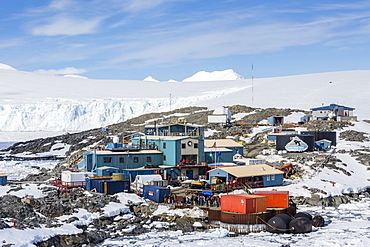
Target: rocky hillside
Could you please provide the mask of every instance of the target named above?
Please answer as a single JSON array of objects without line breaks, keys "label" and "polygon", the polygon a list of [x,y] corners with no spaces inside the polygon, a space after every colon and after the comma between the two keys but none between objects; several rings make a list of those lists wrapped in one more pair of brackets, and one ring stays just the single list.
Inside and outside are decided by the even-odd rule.
[{"label": "rocky hillside", "polygon": [[[188,107],[168,112],[147,114],[119,123],[105,127],[106,131],[101,128],[98,128],[76,133],[66,133],[55,137],[43,138],[22,142],[16,143],[7,149],[3,150],[5,154],[1,155],[0,159],[8,158],[9,159],[33,159],[23,155],[18,155],[23,153],[32,154],[40,154],[58,150],[53,147],[55,143],[61,143],[70,145],[69,149],[65,154],[67,157],[76,152],[92,145],[104,145],[112,141],[111,136],[125,136],[137,132],[142,132],[146,124],[162,123],[166,123],[182,121],[206,126],[206,129],[211,129],[219,131],[216,138],[224,138],[231,135],[236,137],[247,134],[250,130],[235,126],[223,126],[212,124],[208,124],[208,115],[213,112],[203,107]],[[255,124],[271,116],[286,116],[297,110],[268,108],[268,109],[251,108],[251,107],[237,105],[228,107],[233,114],[242,113],[253,113],[243,118],[242,121],[247,124]],[[62,156],[52,156],[48,155],[43,159],[62,159],[67,158]],[[42,155],[36,158],[41,159]]]}]

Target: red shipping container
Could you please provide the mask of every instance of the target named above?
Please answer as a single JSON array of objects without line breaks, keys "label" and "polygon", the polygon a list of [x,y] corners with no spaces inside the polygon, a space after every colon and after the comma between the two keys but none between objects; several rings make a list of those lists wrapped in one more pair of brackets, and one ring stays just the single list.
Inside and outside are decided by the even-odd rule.
[{"label": "red shipping container", "polygon": [[248,198],[255,198],[256,202],[256,208],[255,213],[264,212],[268,211],[267,210],[267,197],[263,195],[245,195],[247,199]]},{"label": "red shipping container", "polygon": [[256,199],[255,197],[251,197],[247,195],[243,194],[234,194],[232,195],[225,195],[221,196],[220,203],[221,211],[225,211],[238,213],[242,214],[255,213],[256,211]]},{"label": "red shipping container", "polygon": [[255,190],[254,195],[258,195],[267,197],[267,205],[266,203],[267,208],[288,208],[289,204],[289,191],[256,191]]}]

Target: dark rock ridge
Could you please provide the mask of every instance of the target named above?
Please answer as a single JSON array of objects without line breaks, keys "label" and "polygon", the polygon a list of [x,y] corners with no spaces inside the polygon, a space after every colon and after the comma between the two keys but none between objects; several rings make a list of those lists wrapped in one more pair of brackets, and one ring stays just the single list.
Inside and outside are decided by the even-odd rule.
[{"label": "dark rock ridge", "polygon": [[[80,188],[70,190],[66,193],[58,193],[56,189],[52,187],[44,187],[44,191],[45,197],[39,198],[19,198],[15,196],[8,195],[0,197],[0,229],[8,228],[11,226],[17,229],[38,228],[42,225],[48,228],[53,228],[70,223],[81,229],[81,233],[69,235],[57,235],[49,239],[34,244],[38,246],[94,246],[108,238],[112,238],[137,235],[147,232],[154,228],[158,230],[181,230],[185,232],[193,231],[193,225],[195,221],[200,222],[203,226],[200,230],[208,229],[208,225],[203,222],[199,219],[169,215],[165,213],[158,215],[153,215],[153,212],[158,208],[158,204],[153,202],[128,204],[118,215],[110,216],[101,216],[92,220],[90,223],[79,223],[80,220],[86,222],[85,217],[79,218],[73,215],[79,209],[85,209],[91,213],[102,213],[102,210],[108,203],[113,202],[119,203],[116,197],[98,193],[88,192]],[[150,224],[153,222],[162,222],[167,227],[159,228]],[[62,222],[56,218],[63,215],[71,215]],[[12,222],[7,221],[2,219],[12,219]]]}]

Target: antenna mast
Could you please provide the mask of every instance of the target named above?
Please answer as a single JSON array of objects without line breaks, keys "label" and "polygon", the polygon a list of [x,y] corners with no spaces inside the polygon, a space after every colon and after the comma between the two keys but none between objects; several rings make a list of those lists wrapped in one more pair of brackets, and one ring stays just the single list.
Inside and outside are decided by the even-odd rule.
[{"label": "antenna mast", "polygon": [[170,92],[169,97],[169,106],[170,114],[170,118],[169,122],[171,123],[171,119],[172,121],[171,116],[171,110],[172,96]]},{"label": "antenna mast", "polygon": [[252,108],[254,105],[254,77],[253,73],[254,71],[254,67],[252,63]]}]

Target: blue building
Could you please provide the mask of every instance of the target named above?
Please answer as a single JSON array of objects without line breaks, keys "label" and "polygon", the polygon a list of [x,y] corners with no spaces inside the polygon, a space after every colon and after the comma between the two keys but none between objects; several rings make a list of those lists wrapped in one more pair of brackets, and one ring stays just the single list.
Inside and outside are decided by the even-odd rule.
[{"label": "blue building", "polygon": [[323,140],[316,141],[315,144],[316,149],[320,151],[329,151],[331,149],[332,143],[331,141],[326,139],[321,139]]},{"label": "blue building", "polygon": [[313,116],[311,115],[313,114],[307,114],[309,115],[305,115],[302,117],[300,119],[301,122],[306,122],[311,121]]},{"label": "blue building", "polygon": [[188,136],[197,137],[201,139],[205,138],[204,137],[204,126],[200,125],[185,123],[175,123],[173,124],[159,124],[149,125],[145,126],[144,133],[145,135],[164,136]]},{"label": "blue building", "polygon": [[196,137],[184,136],[156,136],[148,135],[144,139],[143,137],[131,139],[134,146],[142,147],[147,146],[153,146],[163,153],[163,165],[170,166],[175,166],[179,163],[194,165],[198,164],[204,161],[204,140]]},{"label": "blue building", "polygon": [[273,168],[265,164],[259,164],[255,165],[251,165],[230,167],[222,167],[214,169],[209,171],[209,180],[211,184],[214,184],[214,181],[217,181],[225,183],[230,183],[232,180],[239,184],[243,184],[248,185],[251,187],[259,187],[278,186],[283,184],[283,178],[284,172]]},{"label": "blue building", "polygon": [[283,125],[284,123],[284,117],[282,116],[274,116],[272,117],[271,117],[267,119],[270,125],[277,126]]},{"label": "blue building", "polygon": [[205,155],[205,161],[208,163],[231,162],[233,162],[233,158],[235,151],[231,149],[226,148],[222,148],[216,147],[218,148],[206,148],[204,149]]},{"label": "blue building", "polygon": [[156,150],[135,150],[131,151],[129,150],[123,151],[101,150],[94,150],[83,153],[83,161],[79,165],[79,167],[87,170],[88,171],[96,171],[97,168],[104,167],[108,166],[108,167],[121,169],[132,169],[139,168],[143,167],[148,164],[158,166],[163,164],[163,152]]}]

